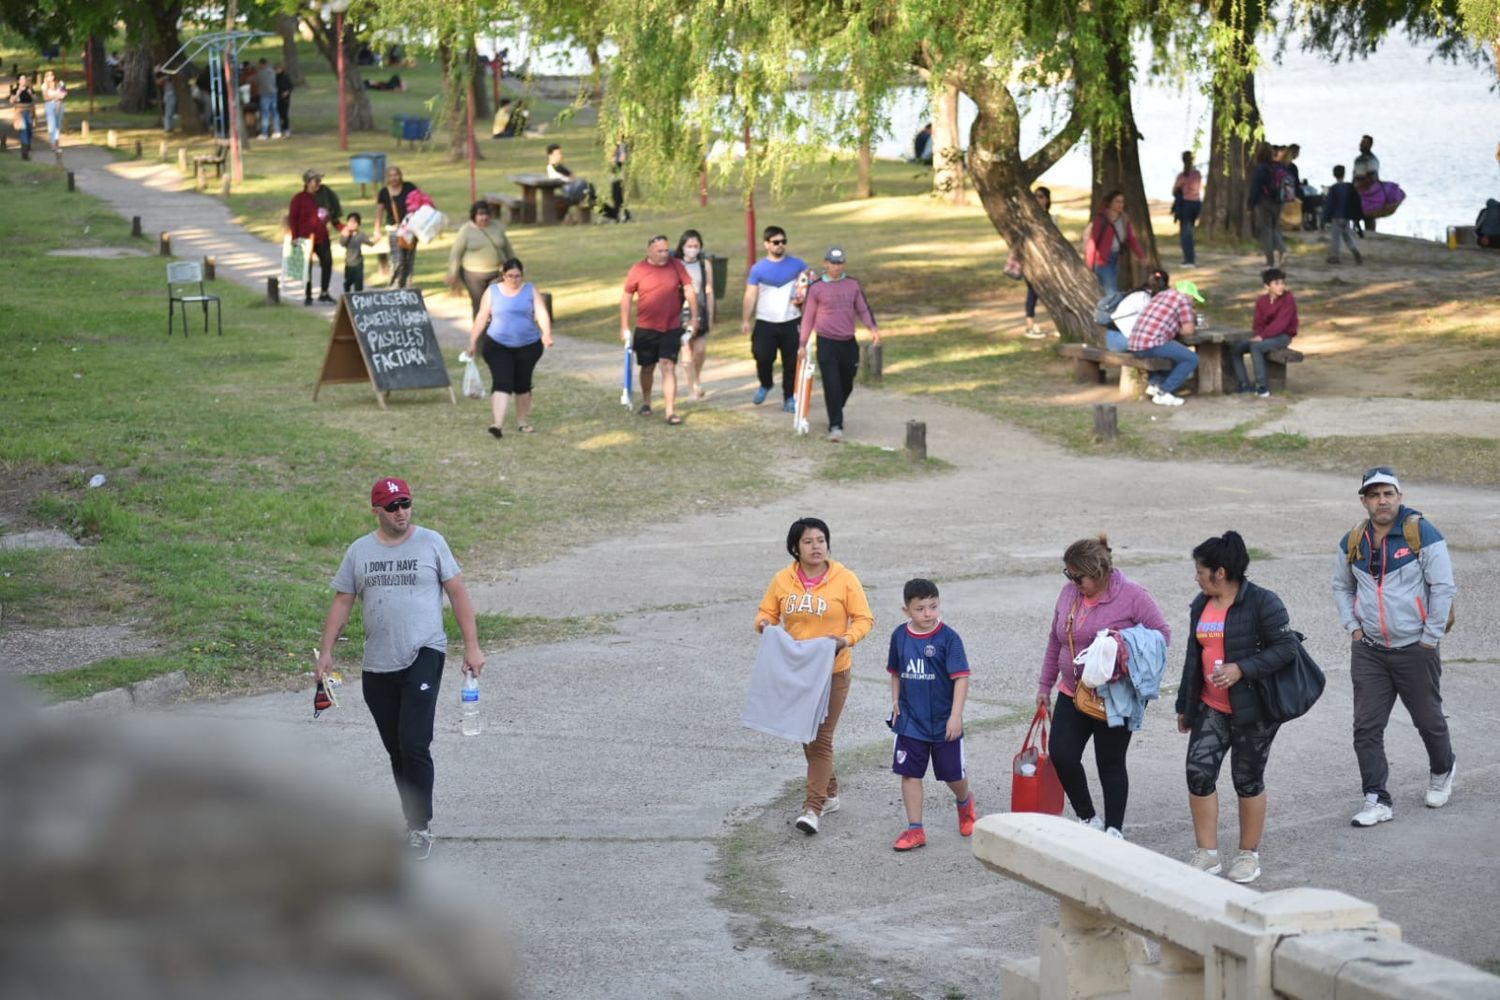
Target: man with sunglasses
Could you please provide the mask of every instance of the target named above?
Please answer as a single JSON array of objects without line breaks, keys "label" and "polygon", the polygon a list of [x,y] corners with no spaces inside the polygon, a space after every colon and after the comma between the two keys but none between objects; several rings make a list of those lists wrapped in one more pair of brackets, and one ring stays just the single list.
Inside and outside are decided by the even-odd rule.
[{"label": "man with sunglasses", "polygon": [[1448,548],[1442,534],[1417,511],[1404,506],[1397,474],[1388,466],[1381,466],[1365,471],[1358,492],[1368,517],[1341,539],[1332,582],[1333,594],[1344,626],[1351,638],[1351,678],[1353,686],[1354,744],[1366,801],[1352,819],[1353,827],[1370,827],[1393,819],[1393,802],[1386,787],[1389,774],[1383,734],[1398,696],[1407,709],[1429,754],[1429,783],[1424,802],[1432,809],[1446,805],[1453,790],[1456,763],[1441,699],[1439,641],[1450,626],[1456,589]]},{"label": "man with sunglasses", "polygon": [[479,645],[474,611],[450,548],[440,533],[413,525],[411,492],[404,480],[388,476],[377,481],[370,494],[377,529],[350,545],[332,582],[336,594],[325,621],[314,675],[320,683],[333,665],[332,651],[358,597],[362,604],[365,639],[361,689],[390,759],[408,829],[408,846],[417,861],[429,857],[433,839],[430,829],[434,772],[430,746],[447,644],[442,615],[443,593],[447,594],[464,639],[463,672],[478,678],[485,661]]},{"label": "man with sunglasses", "polygon": [[774,385],[774,365],[779,352],[783,371],[783,410],[790,413],[795,410],[796,364],[800,334],[801,305],[806,292],[808,266],[804,261],[787,253],[787,234],[780,226],[767,226],[763,233],[766,257],[755,263],[749,272],[742,310],[742,334],[751,337],[752,354],[756,363],[759,384],[752,401],[757,406],[764,402]]}]

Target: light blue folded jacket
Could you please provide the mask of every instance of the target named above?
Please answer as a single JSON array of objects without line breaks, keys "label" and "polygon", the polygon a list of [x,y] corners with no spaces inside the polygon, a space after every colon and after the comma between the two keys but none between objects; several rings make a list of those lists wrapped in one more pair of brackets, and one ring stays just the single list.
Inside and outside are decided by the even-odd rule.
[{"label": "light blue folded jacket", "polygon": [[742,719],[743,726],[804,744],[815,741],[819,727],[828,715],[836,644],[831,637],[796,641],[780,626],[772,625],[763,630]]},{"label": "light blue folded jacket", "polygon": [[1103,686],[1098,690],[1105,704],[1108,724],[1113,728],[1128,724],[1131,732],[1142,729],[1147,704],[1159,696],[1161,683],[1167,667],[1167,641],[1160,632],[1140,624],[1120,631],[1120,640],[1128,649],[1128,675]]}]

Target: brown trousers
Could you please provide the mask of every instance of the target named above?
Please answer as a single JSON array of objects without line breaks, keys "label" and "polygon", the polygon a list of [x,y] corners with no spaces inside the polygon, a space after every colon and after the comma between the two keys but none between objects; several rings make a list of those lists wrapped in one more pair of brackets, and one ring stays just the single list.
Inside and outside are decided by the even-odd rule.
[{"label": "brown trousers", "polygon": [[819,727],[815,741],[803,745],[807,764],[807,790],[803,809],[821,816],[825,800],[838,796],[838,784],[833,761],[833,735],[850,689],[852,669],[833,674],[827,718]]}]

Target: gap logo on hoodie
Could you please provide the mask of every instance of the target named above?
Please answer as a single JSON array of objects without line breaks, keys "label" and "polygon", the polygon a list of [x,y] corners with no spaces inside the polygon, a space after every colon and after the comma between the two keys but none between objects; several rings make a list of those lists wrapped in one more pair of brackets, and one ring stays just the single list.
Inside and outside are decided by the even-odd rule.
[{"label": "gap logo on hoodie", "polygon": [[825,614],[828,609],[827,601],[820,597],[807,593],[801,594],[791,594],[786,597],[782,611],[783,619],[796,614],[810,614],[820,617]]}]

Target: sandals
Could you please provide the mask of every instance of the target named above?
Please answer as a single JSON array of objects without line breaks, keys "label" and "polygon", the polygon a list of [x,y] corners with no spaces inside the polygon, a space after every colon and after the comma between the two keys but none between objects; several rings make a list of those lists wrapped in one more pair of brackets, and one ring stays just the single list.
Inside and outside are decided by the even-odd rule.
[{"label": "sandals", "polygon": [[653,413],[650,404],[643,404],[638,411],[639,415],[644,416],[649,416]]},{"label": "sandals", "polygon": [[683,418],[679,415],[675,413],[667,417],[666,421],[667,425],[676,426],[683,424]]},{"label": "sandals", "polygon": [[517,427],[518,432],[524,434],[530,434],[535,433],[535,428],[529,424],[524,424]]},{"label": "sandals", "polygon": [[501,427],[492,425],[487,429],[489,434],[498,440],[503,437],[503,431]]}]

